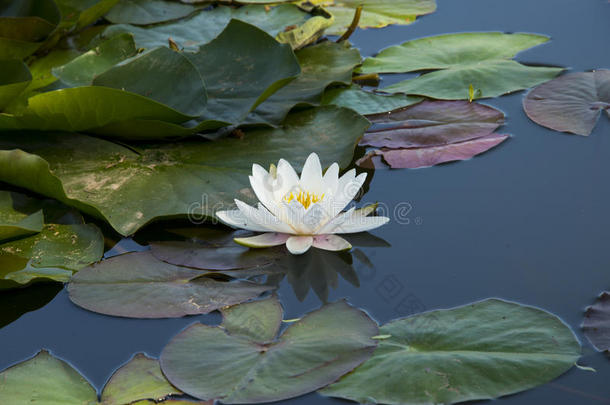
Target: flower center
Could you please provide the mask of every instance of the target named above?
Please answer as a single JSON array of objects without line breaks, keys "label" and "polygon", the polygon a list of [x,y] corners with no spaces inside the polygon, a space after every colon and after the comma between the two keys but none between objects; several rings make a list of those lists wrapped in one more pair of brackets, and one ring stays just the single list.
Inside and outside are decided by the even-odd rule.
[{"label": "flower center", "polygon": [[313,193],[302,191],[297,192],[291,192],[284,197],[284,199],[288,204],[293,200],[295,200],[302,204],[305,209],[308,209],[311,204],[319,202],[323,200],[325,194],[319,195]]}]

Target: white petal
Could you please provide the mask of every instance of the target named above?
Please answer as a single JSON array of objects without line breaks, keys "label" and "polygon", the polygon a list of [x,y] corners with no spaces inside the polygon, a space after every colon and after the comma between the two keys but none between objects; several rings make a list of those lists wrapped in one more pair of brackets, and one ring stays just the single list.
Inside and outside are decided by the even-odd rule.
[{"label": "white petal", "polygon": [[326,171],[324,174],[323,179],[325,191],[329,196],[329,197],[335,195],[339,180],[339,166],[337,163],[333,163]]},{"label": "white petal", "polygon": [[315,153],[311,153],[307,159],[304,165],[300,180],[300,186],[304,191],[319,194],[324,193],[324,185],[322,179],[322,170],[320,161],[318,155]]},{"label": "white petal", "polygon": [[389,221],[388,217],[379,216],[371,217],[365,217],[358,215],[354,215],[349,219],[332,230],[333,233],[352,233],[368,231],[376,228],[381,226],[385,224]]},{"label": "white petal", "polygon": [[340,214],[336,216],[329,221],[319,229],[316,229],[314,233],[317,235],[327,234],[334,233],[333,231],[335,228],[351,218],[355,211],[355,207],[352,207],[346,212]]},{"label": "white petal", "polygon": [[333,200],[331,208],[331,212],[332,216],[336,216],[338,214],[349,204],[359,192],[366,179],[367,173],[362,173],[354,178],[355,171],[350,171],[340,178],[336,193],[332,196]]},{"label": "white petal", "polygon": [[236,199],[235,202],[238,208],[249,222],[260,226],[266,229],[266,231],[271,231],[287,233],[291,233],[292,229],[286,224],[272,214],[262,206],[258,209],[250,206],[242,201]]},{"label": "white petal", "polygon": [[249,178],[251,186],[256,196],[261,203],[270,211],[275,215],[279,215],[280,208],[278,204],[276,199],[273,194],[273,181],[270,175],[267,175],[267,178],[263,178],[255,176],[250,176]]},{"label": "white petal", "polygon": [[270,230],[258,224],[252,222],[244,216],[240,210],[228,210],[226,211],[218,211],[215,213],[216,217],[220,219],[225,224],[233,227],[243,229],[260,232],[267,232]]},{"label": "white petal", "polygon": [[285,218],[282,219],[295,230],[297,234],[311,234],[312,230],[306,225],[304,220],[306,211],[302,204],[295,200],[288,203],[284,202],[283,205]]},{"label": "white petal", "polygon": [[241,245],[252,248],[260,248],[276,246],[284,244],[289,239],[290,235],[283,233],[266,233],[250,237],[240,238],[234,238],[235,242]]},{"label": "white petal", "polygon": [[286,242],[286,246],[290,253],[297,255],[305,253],[312,246],[313,242],[313,236],[290,236]]},{"label": "white petal", "polygon": [[264,178],[269,175],[269,174],[266,169],[264,169],[261,165],[254,163],[252,167],[252,175],[256,178]]},{"label": "white petal", "polygon": [[299,182],[299,178],[293,167],[285,159],[280,159],[277,166],[277,181],[280,186],[277,191],[276,198],[280,199],[284,197],[289,191],[294,189],[298,186]]},{"label": "white petal", "polygon": [[318,235],[314,237],[313,243],[313,247],[325,250],[334,251],[340,251],[352,249],[352,245],[340,236],[329,234],[331,235]]}]

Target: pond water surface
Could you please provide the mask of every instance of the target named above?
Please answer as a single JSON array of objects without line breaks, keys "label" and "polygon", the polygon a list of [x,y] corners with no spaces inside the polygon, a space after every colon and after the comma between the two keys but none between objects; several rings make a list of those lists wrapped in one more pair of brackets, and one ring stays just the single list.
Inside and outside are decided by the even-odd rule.
[{"label": "pond water surface", "polygon": [[[282,281],[279,294],[289,319],[319,307],[323,294],[328,294],[329,302],[346,296],[351,304],[364,309],[379,323],[425,310],[452,307],[493,296],[540,307],[560,316],[575,331],[584,346],[580,364],[596,368],[596,373],[574,369],[545,386],[500,399],[499,404],[610,404],[610,358],[594,351],[579,329],[584,310],[602,290],[610,288],[610,121],[603,117],[590,137],[561,134],[535,125],[524,115],[521,105],[523,93],[482,101],[506,112],[507,124],[499,130],[513,137],[493,150],[472,160],[416,170],[377,170],[361,202],[382,201],[401,218],[372,232],[390,245],[385,247],[361,247],[352,254],[353,265],[315,269],[305,274],[297,272]],[[552,36],[551,42],[519,54],[516,60],[533,64],[558,65],[577,71],[610,66],[610,3],[605,0],[438,0],[438,11],[410,26],[357,31],[351,39],[366,57],[388,46],[423,36],[463,31],[535,32]],[[58,291],[54,286],[39,286],[23,291],[9,293],[0,299],[0,340],[0,370],[45,348],[74,365],[99,389],[116,368],[140,350],[156,357],[169,339],[194,321],[218,323],[218,314],[167,320],[135,320],[109,317],[85,311],[71,304],[64,289],[45,306],[16,318],[19,302],[42,305]],[[346,402],[312,394],[281,403],[289,404],[337,404]],[[402,76],[385,77],[386,85]],[[305,297],[308,282],[314,287]]]}]

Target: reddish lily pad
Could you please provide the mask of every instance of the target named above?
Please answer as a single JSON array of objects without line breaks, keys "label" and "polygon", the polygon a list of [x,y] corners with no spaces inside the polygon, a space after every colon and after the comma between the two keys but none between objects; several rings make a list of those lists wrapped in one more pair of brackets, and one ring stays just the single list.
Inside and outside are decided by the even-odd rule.
[{"label": "reddish lily pad", "polygon": [[538,124],[557,131],[573,133],[579,135],[588,136],[595,127],[601,111],[605,111],[607,116],[610,117],[610,70],[598,70],[591,72],[582,72],[567,74],[536,87],[526,97],[523,102],[524,109],[529,118]]},{"label": "reddish lily pad", "polygon": [[139,252],[116,256],[84,269],[71,279],[68,289],[72,302],[91,311],[116,316],[136,318],[165,318],[208,313],[226,306],[234,305],[257,297],[272,288],[245,280],[221,281],[206,276],[206,272],[200,270],[172,265],[155,259],[149,252]]},{"label": "reddish lily pad", "polygon": [[589,340],[595,347],[598,351],[610,351],[610,292],[603,292],[597,299],[594,304],[586,309],[585,315],[585,319],[582,326],[585,334]]}]

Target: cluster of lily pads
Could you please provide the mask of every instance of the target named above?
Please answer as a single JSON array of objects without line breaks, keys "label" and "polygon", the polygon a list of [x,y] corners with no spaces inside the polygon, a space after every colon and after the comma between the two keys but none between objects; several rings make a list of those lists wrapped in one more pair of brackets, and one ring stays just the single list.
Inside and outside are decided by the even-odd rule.
[{"label": "cluster of lily pads", "polygon": [[[491,32],[451,34],[411,40],[363,60],[348,38],[355,29],[408,23],[436,9],[435,0],[252,0],[184,1],[148,0],[25,0],[1,3],[0,20],[0,180],[6,184],[0,194],[0,290],[27,286],[41,280],[67,282],[71,302],[92,311],[113,316],[145,318],[177,317],[221,310],[224,321],[219,327],[194,324],[175,336],[157,360],[138,355],[116,372],[98,397],[97,391],[74,369],[45,351],[0,373],[0,402],[64,404],[189,404],[192,400],[249,403],[274,401],[313,392],[362,402],[395,403],[447,403],[497,397],[546,383],[569,369],[579,359],[580,345],[571,330],[556,317],[539,309],[492,299],[453,309],[429,312],[379,325],[365,313],[343,302],[329,303],[282,328],[283,310],[273,291],[285,276],[301,299],[311,287],[324,302],[338,273],[357,286],[350,253],[310,252],[302,258],[287,257],[282,247],[255,253],[232,244],[233,233],[207,234],[201,240],[149,242],[149,249],[102,260],[105,239],[98,227],[81,216],[102,222],[107,237],[132,235],[153,221],[182,218],[213,219],[216,211],[230,207],[235,197],[250,203],[256,199],[247,181],[252,162],[267,166],[283,158],[301,167],[309,154],[316,151],[324,167],[335,161],[344,169],[353,162],[364,168],[415,168],[474,157],[510,138],[495,131],[505,122],[503,112],[476,101],[538,86],[524,98],[524,111],[536,122],[553,129],[584,135],[591,133],[600,111],[610,109],[610,70],[560,75],[562,68],[524,65],[513,59],[518,52],[547,42],[548,36]],[[608,294],[588,310],[583,328],[598,350],[608,350],[610,331]],[[379,89],[379,74],[425,71],[422,75]],[[352,255],[366,263],[366,256],[356,248]],[[354,157],[357,144],[367,152]]]}]

